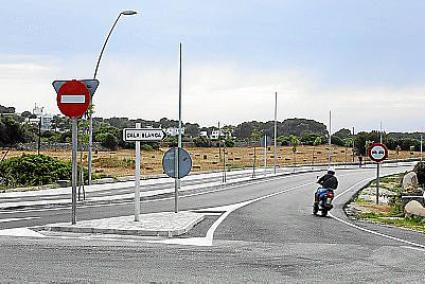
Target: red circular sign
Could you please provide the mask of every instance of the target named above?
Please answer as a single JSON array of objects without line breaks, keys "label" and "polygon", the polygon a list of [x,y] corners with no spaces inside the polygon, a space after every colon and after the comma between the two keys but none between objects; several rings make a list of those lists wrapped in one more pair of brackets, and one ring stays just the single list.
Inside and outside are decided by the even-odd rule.
[{"label": "red circular sign", "polygon": [[371,160],[377,162],[381,162],[386,159],[388,158],[388,150],[385,144],[379,143],[374,143],[370,145],[368,149],[368,155]]},{"label": "red circular sign", "polygon": [[65,115],[72,118],[79,117],[83,116],[87,110],[90,104],[90,95],[89,91],[85,85],[81,82],[76,80],[72,80],[67,82],[62,85],[57,93],[57,104],[61,112]]}]

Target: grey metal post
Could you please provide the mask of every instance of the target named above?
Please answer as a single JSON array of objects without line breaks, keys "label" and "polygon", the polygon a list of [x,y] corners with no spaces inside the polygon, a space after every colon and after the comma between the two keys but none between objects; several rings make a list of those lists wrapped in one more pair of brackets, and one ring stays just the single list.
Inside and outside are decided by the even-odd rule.
[{"label": "grey metal post", "polygon": [[182,45],[183,44],[179,43],[179,126],[178,141],[178,145],[175,156],[175,177],[176,175],[175,182],[175,213],[179,212],[178,211],[178,192],[180,188],[179,169],[179,150],[182,146],[182,117],[181,119],[182,104],[181,99],[182,101]]},{"label": "grey metal post", "polygon": [[[137,11],[128,10],[120,12],[113,24],[106,38],[99,55],[97,60],[95,69],[93,77],[93,79],[96,79],[101,60],[108,41],[113,31],[119,20],[122,15],[128,16],[137,14]],[[93,130],[93,126],[92,109],[89,114],[89,137],[88,158],[88,182],[89,186],[91,184],[92,168],[92,158]],[[91,97],[90,105],[92,105],[92,99]]]},{"label": "grey metal post", "polygon": [[37,150],[37,155],[40,155],[41,141],[41,134],[42,118],[42,113],[39,120],[38,135]]},{"label": "grey metal post", "polygon": [[274,121],[274,174],[278,173],[277,172],[277,92],[275,92],[275,104]]},{"label": "grey metal post", "polygon": [[[135,144],[135,156],[136,154],[135,160],[136,158],[135,165],[135,220],[137,223],[140,219],[139,220],[140,212],[140,189],[141,169],[141,160],[140,141],[136,141]],[[136,123],[136,129],[140,129],[141,127],[141,123]]]},{"label": "grey metal post", "polygon": [[376,188],[376,203],[378,206],[379,202],[379,189],[380,183],[379,185],[380,179],[380,163],[377,163],[377,171]]},{"label": "grey metal post", "polygon": [[218,142],[219,152],[219,161],[222,161],[221,144],[220,143],[220,131],[221,133],[220,121],[218,121],[218,140],[219,144]]},{"label": "grey metal post", "polygon": [[223,147],[223,155],[224,159],[222,160],[224,160],[223,167],[223,183],[226,183],[227,181],[227,167],[226,163],[227,165],[226,152],[226,145],[224,139],[223,142],[224,140]]},{"label": "grey metal post", "polygon": [[268,135],[264,134],[264,174],[266,177],[267,173],[267,136]]},{"label": "grey metal post", "polygon": [[77,192],[77,149],[78,145],[77,138],[77,118],[72,118],[72,182],[72,206],[71,221],[72,225],[76,224],[76,212]]},{"label": "grey metal post", "polygon": [[423,162],[423,136],[421,133],[420,148],[420,152],[421,162]]},{"label": "grey metal post", "polygon": [[254,146],[253,144],[254,150],[253,165],[253,170],[252,177],[255,178],[256,172],[255,174],[256,170],[256,141],[254,141]]},{"label": "grey metal post", "polygon": [[329,111],[329,133],[328,144],[329,148],[328,155],[328,166],[330,167],[332,162],[331,145],[331,137],[332,127],[331,122],[332,124],[331,115],[331,111]]},{"label": "grey metal post", "polygon": [[354,135],[355,137],[355,131],[353,126],[352,131],[353,138],[352,143],[352,153],[353,159],[352,157],[353,164],[355,161],[355,153],[354,155],[355,151],[355,139]]},{"label": "grey metal post", "polygon": [[[379,204],[379,200],[380,184],[380,163],[377,163],[377,170],[376,187],[376,202],[377,206]],[[380,143],[384,142],[383,141],[382,128],[382,120],[380,123],[380,132],[379,130],[380,136]]]}]

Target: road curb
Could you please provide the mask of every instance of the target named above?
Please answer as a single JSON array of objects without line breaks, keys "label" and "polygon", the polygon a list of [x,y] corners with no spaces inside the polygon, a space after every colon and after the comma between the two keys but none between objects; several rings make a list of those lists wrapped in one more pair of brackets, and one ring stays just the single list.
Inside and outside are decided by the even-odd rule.
[{"label": "road curb", "polygon": [[184,234],[188,232],[195,226],[201,222],[205,219],[205,215],[201,214],[198,214],[197,217],[184,226],[180,227],[170,230],[163,230],[159,229],[155,230],[137,229],[122,229],[104,228],[82,227],[78,227],[78,225],[50,225],[32,228],[34,230],[40,232],[40,231],[57,232],[77,233],[86,234],[109,234],[141,236],[171,237],[178,236]]}]

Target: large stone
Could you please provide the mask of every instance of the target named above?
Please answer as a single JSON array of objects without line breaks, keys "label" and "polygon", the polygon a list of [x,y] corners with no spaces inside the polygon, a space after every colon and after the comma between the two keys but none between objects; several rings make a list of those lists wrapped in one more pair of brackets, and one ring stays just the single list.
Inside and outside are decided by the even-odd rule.
[{"label": "large stone", "polygon": [[406,174],[403,179],[402,185],[404,192],[410,193],[413,194],[418,194],[418,179],[416,173],[412,172],[410,172]]},{"label": "large stone", "polygon": [[425,209],[420,202],[416,201],[417,200],[412,200],[407,203],[404,209],[406,215],[410,217],[413,216],[421,217],[425,217]]}]

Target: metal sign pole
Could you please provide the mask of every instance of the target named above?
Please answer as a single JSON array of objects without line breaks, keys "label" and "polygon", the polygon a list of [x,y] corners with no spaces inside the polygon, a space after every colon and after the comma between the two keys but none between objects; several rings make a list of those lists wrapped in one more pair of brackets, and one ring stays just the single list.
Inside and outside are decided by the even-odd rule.
[{"label": "metal sign pole", "polygon": [[277,92],[275,92],[275,103],[274,120],[274,174],[278,173],[277,172]]},{"label": "metal sign pole", "polygon": [[181,119],[182,105],[181,103],[182,95],[182,45],[183,44],[179,43],[179,125],[178,142],[178,146],[176,150],[175,157],[175,213],[178,213],[178,192],[180,188],[179,169],[179,150],[182,146],[182,117]]},{"label": "metal sign pole", "polygon": [[267,175],[267,137],[265,133],[264,136],[264,175]]},{"label": "metal sign pole", "polygon": [[331,143],[332,121],[332,114],[330,110],[329,113],[329,127],[328,144],[329,149],[328,152],[328,167],[330,167],[332,163],[332,156],[331,152],[332,150]]},{"label": "metal sign pole", "polygon": [[379,189],[380,183],[379,185],[380,177],[380,163],[377,163],[377,171],[376,188],[376,203],[378,206],[379,202]]},{"label": "metal sign pole", "polygon": [[227,181],[227,175],[226,170],[227,172],[227,168],[226,161],[227,163],[226,154],[226,145],[224,141],[223,146],[223,158],[224,156],[223,162],[224,160],[223,167],[223,183],[226,183]]},{"label": "metal sign pole", "polygon": [[[141,158],[140,145],[140,141],[136,141],[135,144],[135,153],[136,157],[135,166],[135,221],[139,223],[140,209],[140,186],[141,170],[140,172],[141,166]],[[136,123],[136,129],[140,129],[141,127],[141,123]]]},{"label": "metal sign pole", "polygon": [[77,194],[77,146],[78,148],[77,141],[77,118],[73,117],[75,118],[72,118],[72,206],[71,221],[72,225],[76,225],[76,204],[77,198],[76,200]]}]

